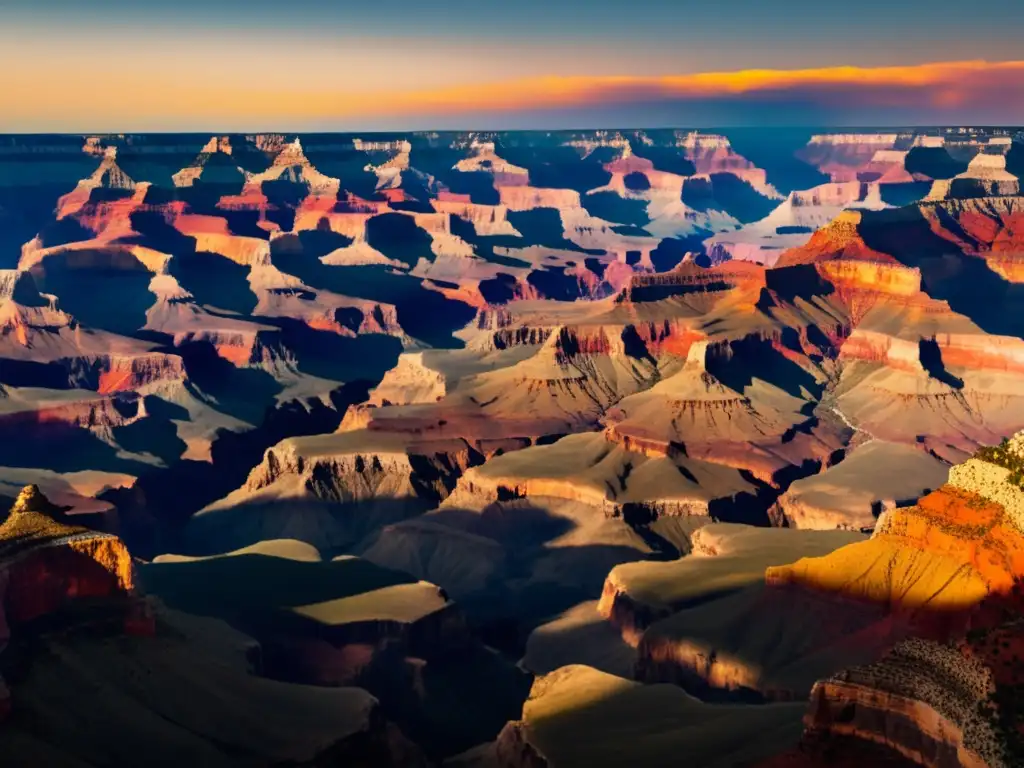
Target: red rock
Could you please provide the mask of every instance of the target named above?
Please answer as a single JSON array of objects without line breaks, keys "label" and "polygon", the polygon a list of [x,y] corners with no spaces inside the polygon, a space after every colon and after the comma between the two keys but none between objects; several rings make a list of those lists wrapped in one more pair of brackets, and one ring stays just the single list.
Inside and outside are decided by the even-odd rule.
[{"label": "red rock", "polygon": [[13,627],[59,611],[70,601],[85,598],[128,598],[134,591],[134,569],[131,558],[124,544],[114,536],[94,532],[58,521],[53,517],[61,512],[52,506],[35,486],[28,486],[19,496],[6,521],[0,527],[0,565],[8,578],[2,606],[8,622]]}]

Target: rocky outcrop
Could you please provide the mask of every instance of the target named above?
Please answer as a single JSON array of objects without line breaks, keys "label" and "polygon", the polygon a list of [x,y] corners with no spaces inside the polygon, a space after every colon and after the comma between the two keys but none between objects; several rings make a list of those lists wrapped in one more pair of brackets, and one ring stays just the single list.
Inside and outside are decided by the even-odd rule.
[{"label": "rocky outcrop", "polygon": [[519,186],[526,186],[529,182],[529,175],[527,170],[509,163],[498,155],[493,141],[481,141],[474,138],[469,147],[469,156],[460,160],[455,164],[455,169],[464,172],[482,171],[493,175],[496,186],[502,187]]},{"label": "rocky outcrop", "polygon": [[1017,176],[1008,171],[1006,155],[982,152],[973,158],[965,171],[950,179],[936,180],[926,200],[981,198],[1000,196],[1012,196],[1021,194],[1021,181]]},{"label": "rocky outcrop", "polygon": [[397,366],[387,373],[371,395],[369,403],[378,406],[391,404],[400,405],[436,402],[442,399],[446,393],[446,379],[443,374],[429,367],[424,359],[423,353],[407,353],[400,356]]},{"label": "rocky outcrop", "polygon": [[[648,640],[645,631],[691,606],[722,597],[734,591],[763,583],[766,566],[783,562],[796,552],[829,552],[863,538],[860,534],[840,531],[823,532],[782,529],[760,529],[742,525],[716,523],[701,529],[695,537],[695,554],[674,561],[624,564],[612,570],[606,579],[598,610],[631,644],[645,647],[653,660],[660,653],[675,653],[667,648],[656,650],[667,643],[680,647],[686,643],[669,631],[658,641]],[[742,614],[737,611],[737,620],[742,622]],[[776,606],[785,600],[774,600]]]},{"label": "rocky outcrop", "polygon": [[916,507],[884,513],[870,541],[843,548],[820,560],[804,560],[792,566],[767,569],[768,583],[800,583],[803,588],[855,598],[910,617],[916,636],[873,663],[850,668],[815,684],[807,717],[807,739],[849,738],[882,744],[921,765],[937,768],[1001,768],[1019,764],[1022,755],[1019,704],[1021,628],[1019,619],[1020,585],[1024,570],[1024,538],[1019,521],[1019,474],[1024,439],[1019,435],[997,448],[990,448],[950,470],[950,484],[919,501]]},{"label": "rocky outcrop", "polygon": [[303,182],[313,194],[325,196],[337,195],[341,184],[338,179],[325,175],[315,168],[306,156],[300,138],[283,145],[275,155],[272,163],[268,169],[259,173],[247,173],[242,195],[260,193],[263,182],[283,179]]},{"label": "rocky outcrop", "polygon": [[[244,487],[248,491],[260,491],[287,477],[297,477],[305,489],[321,498],[343,500],[389,496],[416,495],[419,490],[439,500],[446,495],[453,480],[452,473],[461,471],[473,463],[472,451],[465,443],[412,444],[402,451],[384,450],[374,447],[375,441],[372,434],[367,434],[367,450],[344,451],[343,445],[358,445],[359,433],[342,433],[337,452],[328,455],[316,451],[311,455],[305,453],[303,439],[289,440],[267,451],[263,463],[252,471]],[[326,439],[310,438],[305,442],[323,444]],[[429,457],[437,457],[438,465],[434,465]],[[397,449],[400,443],[390,440]]]},{"label": "rocky outcrop", "polygon": [[908,144],[907,140],[898,133],[848,133],[846,134],[819,134],[812,136],[807,145],[798,152],[798,157],[831,177],[834,182],[859,181],[872,181],[872,168],[880,153],[897,153],[897,145]]},{"label": "rocky outcrop", "polygon": [[[872,282],[879,282],[882,274],[889,275],[889,270],[906,271],[894,257],[871,248],[864,240],[860,230],[865,214],[854,210],[845,210],[827,225],[814,233],[805,245],[782,254],[777,263],[778,266],[790,266],[798,264],[817,263],[820,267],[828,263],[835,276],[841,278],[847,274],[854,274],[861,269],[866,269],[869,282],[872,275],[877,275]],[[911,293],[920,289],[919,279],[917,286]]]},{"label": "rocky outcrop", "polygon": [[[206,166],[210,159],[216,155],[230,156],[232,152],[231,139],[227,136],[212,136],[192,163],[171,176],[174,187],[190,187],[201,179]],[[238,170],[239,176],[243,173],[239,168]]]},{"label": "rocky outcrop", "polygon": [[819,474],[795,480],[776,503],[773,518],[793,528],[826,530],[838,528],[854,530],[872,530],[878,515],[908,504],[945,483],[948,467],[942,462],[918,448],[880,441],[870,441],[849,451],[843,460]]},{"label": "rocky outcrop", "polygon": [[[808,587],[889,606],[894,609],[958,612],[970,608],[992,593],[1008,592],[1024,573],[1024,540],[1020,526],[1019,489],[1007,480],[1012,471],[977,458],[949,470],[950,483],[919,500],[915,506],[892,510],[882,515],[869,541],[839,550],[824,558],[805,559],[793,565],[769,569],[765,577],[769,583],[797,583]],[[872,563],[865,572],[861,564]]]},{"label": "rocky outcrop", "polygon": [[619,303],[641,303],[662,300],[677,296],[681,297],[693,294],[725,292],[740,288],[746,291],[757,291],[766,286],[764,272],[755,265],[740,263],[726,263],[707,270],[692,263],[683,263],[671,272],[656,274],[634,274],[615,300]]},{"label": "rocky outcrop", "polygon": [[[9,621],[27,621],[53,610],[67,597],[83,596],[91,593],[102,596],[130,595],[134,588],[134,569],[131,558],[124,544],[112,535],[93,532],[61,521],[61,510],[50,503],[36,486],[27,486],[19,495],[0,529],[0,557],[10,578],[6,598],[8,605],[14,604],[15,608],[7,612]],[[53,589],[49,595],[42,583],[33,588],[31,577],[22,575],[33,570],[42,576],[49,570],[45,564],[48,558],[71,562],[81,558],[83,571],[62,573],[60,568],[53,569],[52,574],[69,580],[48,583]],[[60,585],[73,583],[74,587],[66,590]]]},{"label": "rocky outcrop", "polygon": [[835,738],[881,744],[910,758],[916,764],[937,768],[1006,768],[1019,765],[1023,755],[1019,692],[1022,678],[1019,657],[1024,637],[1019,616],[1021,593],[1019,584],[1009,591],[991,596],[973,612],[965,629],[946,639],[929,640],[917,638],[905,641],[873,664],[851,668],[817,683],[805,721],[807,729],[804,741],[827,741]]},{"label": "rocky outcrop", "polygon": [[814,686],[806,721],[809,731],[848,736],[884,744],[920,764],[927,767],[1000,768],[1010,765],[1003,757],[1003,747],[992,723],[982,714],[982,707],[994,686],[990,670],[977,659],[955,647],[913,638],[903,642],[876,664],[847,670]]},{"label": "rocky outcrop", "polygon": [[240,548],[265,539],[295,538],[329,551],[349,546],[383,526],[425,512],[447,497],[466,468],[482,461],[482,456],[462,439],[428,440],[406,434],[378,431],[349,424],[333,435],[286,439],[268,450],[240,488],[201,510],[189,523],[188,536],[196,551],[206,553]]},{"label": "rocky outcrop", "polygon": [[545,497],[580,502],[602,511],[605,516],[639,520],[663,517],[706,517],[712,508],[721,509],[733,504],[740,505],[756,491],[737,472],[708,467],[679,455],[671,455],[611,437],[607,432],[567,436],[550,446],[540,445],[500,456],[467,471],[459,483],[457,493],[488,501]]},{"label": "rocky outcrop", "polygon": [[103,189],[121,191],[130,195],[137,185],[117,164],[117,148],[112,146],[105,148],[100,164],[92,174],[78,183],[75,189],[58,200],[56,213],[58,220],[76,213],[90,203],[94,190]]},{"label": "rocky outcrop", "polygon": [[735,340],[694,340],[687,348],[686,362],[649,389],[622,399],[604,418],[611,439],[647,453],[675,454],[747,472],[763,484],[777,488],[827,463],[842,441],[832,425],[809,421],[798,400],[771,396],[772,391],[783,395],[770,381],[749,389],[741,384],[744,361],[754,356],[786,358],[789,354],[795,368],[811,362],[793,349],[782,350],[772,339],[753,336]]},{"label": "rocky outcrop", "polygon": [[[148,631],[140,607],[133,599],[135,591],[135,571],[133,561],[123,542],[111,535],[94,532],[62,521],[62,509],[51,504],[36,486],[26,486],[19,495],[0,529],[0,650],[34,623],[49,622],[57,625],[80,622],[118,620],[127,631]],[[0,712],[13,706],[9,700],[0,704]]]}]

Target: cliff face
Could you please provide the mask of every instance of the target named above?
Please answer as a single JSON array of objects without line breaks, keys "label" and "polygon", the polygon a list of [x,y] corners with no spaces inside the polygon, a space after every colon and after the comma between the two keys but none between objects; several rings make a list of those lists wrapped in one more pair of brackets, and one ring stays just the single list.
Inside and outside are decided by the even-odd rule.
[{"label": "cliff face", "polygon": [[1020,586],[1024,573],[1024,529],[1021,525],[1024,495],[1018,483],[1024,438],[1020,435],[997,448],[981,450],[978,456],[950,469],[948,485],[919,501],[916,507],[885,512],[870,541],[840,549],[825,558],[803,560],[789,567],[769,568],[765,578],[771,584],[786,583],[879,605],[909,618],[916,634],[873,663],[848,669],[817,683],[812,691],[805,742],[849,738],[882,744],[921,765],[933,767],[998,768],[1020,764],[1022,731],[1019,702],[1021,627],[1019,619]]},{"label": "cliff face", "polygon": [[936,180],[933,184],[932,189],[927,199],[931,200],[981,198],[1020,195],[1021,191],[1020,179],[1008,170],[1006,154],[997,153],[981,153],[972,158],[966,170],[951,179]]},{"label": "cliff face", "polygon": [[56,371],[62,369],[67,377],[63,388],[88,388],[104,394],[137,389],[162,381],[184,380],[185,372],[181,358],[154,350],[153,346],[134,340],[85,329],[71,316],[59,309],[53,297],[39,292],[35,282],[29,272],[7,271],[0,285],[0,353],[11,372],[4,377],[9,383],[25,386],[52,384]]},{"label": "cliff face", "polygon": [[992,723],[978,713],[993,687],[990,671],[975,659],[947,646],[922,640],[907,640],[874,665],[847,670],[814,686],[806,722],[809,729],[881,743],[924,766],[960,766],[971,768],[1006,766],[999,741]]},{"label": "cliff face", "polygon": [[[837,259],[894,265],[899,264],[892,256],[875,250],[865,243],[859,230],[864,216],[859,211],[848,210],[843,212],[827,225],[814,233],[805,245],[784,253],[777,262],[777,266],[785,266],[828,261]],[[878,269],[872,264],[870,268]],[[845,264],[839,268],[846,268]]]},{"label": "cliff face", "polygon": [[[28,486],[19,495],[0,529],[0,549],[9,577],[7,598],[16,608],[11,614],[15,621],[26,621],[52,610],[62,598],[80,595],[130,595],[134,588],[133,563],[123,543],[113,536],[94,532],[58,521],[60,510],[52,505],[35,486]],[[79,574],[67,573],[57,565],[61,562],[74,562],[77,558],[87,570]],[[44,588],[48,574],[58,578]],[[38,588],[32,589],[33,576],[39,576]],[[60,581],[61,576],[69,577],[69,582]],[[25,590],[14,588],[21,585]]]},{"label": "cliff face", "polygon": [[1018,660],[1022,639],[1018,610],[1020,593],[1016,587],[1011,594],[990,598],[972,615],[966,635],[939,642],[920,639],[906,640],[874,664],[849,669],[815,685],[806,719],[805,743],[847,737],[883,745],[919,764],[930,767],[1001,768],[1018,765],[1024,754],[1021,745],[1022,726],[1018,694],[1021,676]]},{"label": "cliff face", "polygon": [[798,156],[805,161],[827,174],[836,182],[871,180],[869,176],[872,162],[880,152],[892,152],[902,138],[898,133],[865,133],[863,134],[821,134],[812,136],[807,145],[799,151]]},{"label": "cliff face", "polygon": [[[459,473],[469,467],[475,458],[469,446],[454,442],[450,444],[410,446],[409,453],[377,450],[371,447],[365,452],[340,453],[335,456],[303,456],[301,446],[287,443],[267,451],[262,464],[253,470],[245,486],[246,490],[258,491],[279,482],[284,477],[297,476],[305,489],[321,498],[348,500],[391,496],[416,495],[418,488],[440,500],[447,494],[454,482],[452,473]],[[373,445],[372,436],[367,444]]]},{"label": "cliff face", "polygon": [[200,511],[189,523],[188,536],[197,552],[213,552],[244,547],[265,539],[297,538],[327,550],[350,546],[384,525],[425,512],[449,495],[463,471],[482,460],[482,455],[460,439],[423,440],[409,434],[379,432],[350,422],[334,435],[288,439],[267,450],[242,487]]}]

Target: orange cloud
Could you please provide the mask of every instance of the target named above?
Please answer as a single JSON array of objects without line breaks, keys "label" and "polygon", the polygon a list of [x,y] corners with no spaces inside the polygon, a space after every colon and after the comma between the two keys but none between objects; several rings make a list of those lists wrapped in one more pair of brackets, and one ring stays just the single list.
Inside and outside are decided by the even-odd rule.
[{"label": "orange cloud", "polygon": [[[425,111],[496,111],[583,106],[603,101],[622,102],[638,101],[655,96],[667,99],[690,99],[724,96],[739,96],[756,92],[783,91],[797,92],[808,87],[843,87],[847,89],[869,91],[879,87],[927,92],[934,103],[941,104],[953,99],[958,104],[964,103],[965,86],[980,78],[1009,83],[1024,76],[1024,61],[991,63],[982,61],[935,63],[895,67],[858,67],[850,66],[795,70],[757,70],[648,77],[635,76],[623,77],[541,77],[487,84],[394,94],[378,105],[378,111],[397,113]],[[342,98],[332,106],[343,114],[362,114],[371,108],[372,99],[346,100]]]},{"label": "orange cloud", "polygon": [[757,104],[794,100],[826,107],[916,107],[938,110],[980,110],[1000,105],[1014,119],[1024,122],[1024,61],[995,62],[965,61],[890,67],[837,67],[791,70],[750,70],[662,76],[547,76],[433,88],[367,92],[325,87],[321,77],[314,87],[303,89],[303,73],[296,73],[293,88],[266,88],[258,79],[226,82],[215,77],[178,76],[165,72],[115,70],[84,84],[70,72],[7,79],[0,87],[0,130],[144,130],[178,129],[182,122],[215,130],[296,129],[312,124],[374,125],[383,119],[394,126],[419,116],[500,115],[524,111],[550,111],[656,101],[694,102],[716,100],[751,104],[756,116]]}]

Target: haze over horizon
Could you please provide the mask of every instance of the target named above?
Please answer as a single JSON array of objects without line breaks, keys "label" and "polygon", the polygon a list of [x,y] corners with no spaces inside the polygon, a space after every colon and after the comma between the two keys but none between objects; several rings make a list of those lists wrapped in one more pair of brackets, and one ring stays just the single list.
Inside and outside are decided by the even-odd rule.
[{"label": "haze over horizon", "polygon": [[768,6],[754,1],[731,5],[728,14],[710,0],[671,4],[655,0],[638,0],[624,13],[612,2],[496,3],[453,0],[429,8],[404,0],[373,6],[294,0],[284,14],[276,4],[235,0],[187,1],[157,6],[109,0],[90,3],[8,1],[0,11],[0,63],[20,74],[0,84],[0,130],[5,132],[284,131],[571,128],[617,125],[654,127],[780,125],[848,126],[1024,123],[1024,47],[1014,32],[1024,24],[1024,6],[1010,0],[995,0],[977,8],[948,0],[907,2],[896,8],[875,0],[852,6],[833,1],[788,0]]}]

